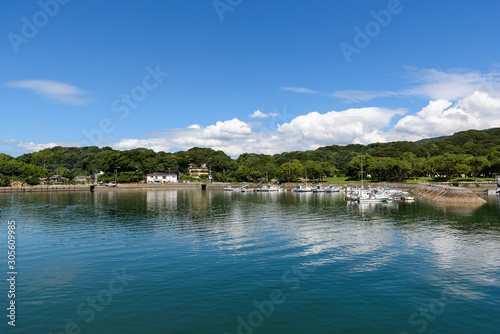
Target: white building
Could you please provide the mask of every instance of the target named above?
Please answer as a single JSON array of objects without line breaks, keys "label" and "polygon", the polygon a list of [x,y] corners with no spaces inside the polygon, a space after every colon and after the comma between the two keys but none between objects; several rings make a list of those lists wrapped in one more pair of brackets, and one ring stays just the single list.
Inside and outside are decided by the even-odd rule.
[{"label": "white building", "polygon": [[156,173],[151,173],[147,174],[147,183],[150,184],[174,183],[178,183],[178,178],[177,174],[173,173],[155,172]]}]

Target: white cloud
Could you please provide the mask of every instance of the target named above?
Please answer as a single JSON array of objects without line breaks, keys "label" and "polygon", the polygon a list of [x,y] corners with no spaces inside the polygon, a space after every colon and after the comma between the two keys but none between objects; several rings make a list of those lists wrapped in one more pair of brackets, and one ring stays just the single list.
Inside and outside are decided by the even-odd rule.
[{"label": "white cloud", "polygon": [[432,101],[415,115],[407,115],[398,121],[392,129],[388,130],[395,117],[406,114],[406,110],[381,108],[352,108],[341,111],[332,111],[325,113],[313,112],[296,117],[284,124],[279,124],[277,130],[257,131],[251,124],[235,119],[217,123],[206,127],[167,130],[162,132],[150,134],[151,139],[125,139],[111,146],[121,149],[128,149],[138,147],[148,147],[156,150],[187,149],[195,146],[206,147],[221,150],[234,157],[245,152],[272,154],[287,151],[313,149],[332,144],[343,145],[353,143],[365,144],[398,140],[416,140],[424,138],[452,134],[456,132],[471,129],[483,129],[500,126],[500,99],[492,97],[484,92],[476,92],[456,102],[440,99]]},{"label": "white cloud", "polygon": [[61,142],[41,143],[37,144],[33,142],[24,142],[13,139],[7,139],[9,140],[4,140],[0,141],[2,143],[14,145],[17,147],[27,151],[34,152],[42,150],[48,148],[57,147],[55,146],[70,147],[80,147],[81,145],[77,143],[70,142],[70,143]]},{"label": "white cloud", "polygon": [[400,115],[406,112],[400,109],[396,110],[380,108],[358,108],[338,112],[333,111],[323,114],[316,112],[297,117],[290,122],[279,126],[277,131],[287,135],[289,139],[295,141],[303,149],[309,147],[316,147],[335,144],[364,143],[369,143],[373,141],[385,141],[383,133],[379,130],[388,126],[395,115]]},{"label": "white cloud", "polygon": [[451,100],[455,100],[463,98],[472,94],[476,91],[485,91],[491,94],[499,91],[500,87],[499,74],[495,72],[483,74],[478,71],[472,71],[464,69],[453,69],[445,72],[434,69],[418,69],[410,67],[406,67],[408,76],[416,85],[408,89],[402,91],[401,94],[406,95],[411,95],[433,100],[442,99]]},{"label": "white cloud", "polygon": [[290,122],[278,126],[278,131],[257,131],[248,123],[234,119],[199,128],[172,129],[150,134],[151,139],[124,139],[111,146],[120,149],[130,149],[138,147],[144,147],[156,150],[169,151],[173,148],[188,149],[195,146],[212,148],[216,150],[221,150],[234,157],[246,152],[273,154],[285,151],[308,149],[314,149],[320,146],[336,144],[361,143],[368,143],[376,141],[385,141],[384,133],[378,129],[388,126],[394,115],[404,114],[405,110],[395,110],[379,108],[363,108],[361,109],[350,109],[338,112],[334,111],[323,114],[316,112],[294,118]]},{"label": "white cloud", "polygon": [[297,93],[310,94],[320,94],[320,93],[314,90],[308,88],[300,87],[281,87],[280,89],[284,91],[288,91]]},{"label": "white cloud", "polygon": [[344,103],[360,102],[364,102],[369,101],[376,98],[383,97],[389,97],[398,95],[398,93],[390,91],[373,91],[351,90],[339,90],[330,94],[329,96],[337,98],[342,99]]},{"label": "white cloud", "polygon": [[236,118],[228,121],[223,122],[219,121],[214,125],[207,126],[203,131],[206,138],[229,139],[233,139],[242,138],[248,135],[252,132],[249,124],[241,121]]},{"label": "white cloud", "polygon": [[495,127],[500,127],[500,99],[491,97],[487,93],[477,91],[455,103],[451,101],[443,99],[432,101],[420,111],[414,115],[407,116],[398,121],[394,128],[388,132],[388,139],[393,140],[400,140],[403,136],[409,140],[415,140],[430,137],[448,135],[461,131],[472,129],[480,130]]},{"label": "white cloud", "polygon": [[78,105],[84,105],[91,102],[88,98],[88,96],[91,92],[83,90],[70,84],[49,80],[22,80],[18,81],[14,81],[4,84],[9,87],[16,88],[28,89],[45,98],[56,101],[63,104]]},{"label": "white cloud", "polygon": [[276,113],[267,113],[267,114],[260,111],[261,110],[256,110],[255,112],[248,116],[251,118],[261,118],[276,117],[280,114]]},{"label": "white cloud", "polygon": [[366,102],[376,98],[387,97],[409,97],[413,96],[425,99],[434,100],[444,99],[454,101],[468,96],[472,94],[476,91],[484,91],[495,97],[499,97],[500,87],[500,73],[496,72],[483,73],[464,69],[453,69],[446,71],[440,71],[436,69],[421,69],[405,66],[405,75],[409,82],[408,86],[397,91],[375,91],[353,90],[339,90],[327,95],[331,97],[340,99],[345,103],[349,103]]},{"label": "white cloud", "polygon": [[[462,130],[500,127],[500,87],[498,77],[495,73],[481,74],[477,72],[456,70],[445,72],[434,70],[419,70],[409,69],[410,74],[416,84],[410,89],[398,92],[399,95],[427,97],[429,101],[427,105],[415,114],[407,114],[406,109],[393,109],[374,107],[349,109],[324,113],[312,112],[300,116],[283,118],[287,115],[285,108],[279,119],[276,113],[264,113],[258,110],[251,114],[250,118],[268,118],[270,126],[265,126],[259,122],[248,123],[235,118],[206,126],[191,124],[187,128],[173,129],[148,134],[145,138],[125,138],[109,145],[118,149],[130,149],[140,147],[150,148],[156,151],[168,151],[191,148],[195,146],[221,150],[234,157],[245,152],[272,154],[286,151],[312,149],[325,145],[358,143],[362,144],[400,140],[416,140],[429,137],[449,135]],[[336,91],[337,96],[353,101],[367,101],[375,97],[388,96],[396,96],[394,92],[386,91]],[[11,143],[25,149],[34,151],[45,148],[64,144],[52,143],[46,144],[24,143]],[[291,91],[317,93],[305,88],[284,87]]]}]

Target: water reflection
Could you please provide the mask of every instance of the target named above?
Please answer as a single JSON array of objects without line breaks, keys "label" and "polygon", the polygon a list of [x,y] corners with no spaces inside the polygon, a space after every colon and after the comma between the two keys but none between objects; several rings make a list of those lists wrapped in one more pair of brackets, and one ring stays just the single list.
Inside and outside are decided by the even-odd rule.
[{"label": "water reflection", "polygon": [[[487,204],[471,212],[444,209],[419,199],[414,203],[369,203],[355,204],[343,201],[340,194],[250,193],[234,193],[219,191],[148,191],[127,192],[113,191],[89,193],[43,194],[0,198],[4,213],[17,215],[23,256],[23,292],[20,298],[23,302],[23,319],[45,324],[74,318],[76,305],[105,288],[109,278],[109,269],[126,266],[139,277],[146,277],[146,282],[132,283],[99,318],[129,320],[127,315],[137,314],[137,328],[147,320],[168,318],[171,332],[186,332],[201,313],[205,316],[203,326],[208,322],[212,328],[220,329],[220,322],[249,313],[254,300],[263,301],[275,287],[283,288],[282,274],[291,268],[309,267],[315,271],[274,315],[265,321],[291,325],[282,332],[295,332],[297,321],[304,313],[325,322],[330,321],[332,308],[340,315],[333,320],[354,319],[378,324],[381,318],[392,318],[402,312],[401,322],[406,323],[408,316],[445,288],[452,286],[461,296],[447,310],[465,320],[471,308],[483,314],[497,310],[500,273],[500,206],[497,198],[489,199]],[[86,328],[87,332],[98,332],[101,324],[96,320],[96,329]],[[458,304],[463,303],[466,311],[455,311]],[[364,308],[375,304],[373,315]],[[442,313],[440,321],[446,322],[446,313]],[[328,332],[327,328],[319,327],[318,332]],[[1,230],[0,237],[5,239],[5,230]],[[351,309],[350,304],[364,306]],[[41,332],[29,327],[28,332]]]},{"label": "water reflection", "polygon": [[156,211],[159,210],[172,210],[177,207],[178,191],[146,191],[146,197],[147,209]]}]

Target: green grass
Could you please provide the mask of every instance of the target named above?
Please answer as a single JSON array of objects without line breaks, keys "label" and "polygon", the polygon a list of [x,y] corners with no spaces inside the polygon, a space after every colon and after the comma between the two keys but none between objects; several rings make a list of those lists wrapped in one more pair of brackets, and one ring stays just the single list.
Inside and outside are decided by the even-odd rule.
[{"label": "green grass", "polygon": [[[447,182],[448,180],[446,178],[426,177],[415,177],[417,178],[412,177],[402,181],[408,183],[439,182]],[[347,177],[329,177],[323,179],[323,182],[332,183],[359,183],[362,181],[359,179]],[[455,183],[462,182],[474,182],[474,178],[451,178],[449,181]],[[495,178],[477,178],[477,182],[495,181]],[[376,183],[376,181],[368,180],[364,180],[364,182],[371,183]]]},{"label": "green grass", "polygon": [[[359,183],[362,181],[359,179],[347,177],[328,177],[323,179],[323,182],[332,183]],[[364,182],[367,182],[365,179]],[[369,180],[368,182],[370,182]]]},{"label": "green grass", "polygon": [[[405,181],[405,182],[409,183],[418,182],[422,183],[423,182],[447,182],[448,180],[446,178],[430,177],[419,177],[415,178],[410,178]],[[463,182],[474,182],[474,178],[452,178],[448,181],[454,183]],[[495,181],[495,179],[493,178],[477,178],[477,182],[482,182]]]}]

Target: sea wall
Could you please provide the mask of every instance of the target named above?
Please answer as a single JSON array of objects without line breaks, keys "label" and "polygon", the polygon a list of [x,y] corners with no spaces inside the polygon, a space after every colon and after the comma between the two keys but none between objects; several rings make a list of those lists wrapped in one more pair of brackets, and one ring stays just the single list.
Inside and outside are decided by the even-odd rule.
[{"label": "sea wall", "polygon": [[410,190],[415,194],[422,196],[424,198],[429,199],[436,202],[446,203],[461,204],[483,204],[487,202],[475,194],[469,189],[457,187],[453,187],[441,185],[427,184],[422,184]]},{"label": "sea wall", "polygon": [[87,192],[91,191],[91,186],[87,185],[56,185],[44,186],[41,185],[37,186],[29,186],[7,187],[0,187],[0,194],[5,193],[32,193],[53,192]]}]

